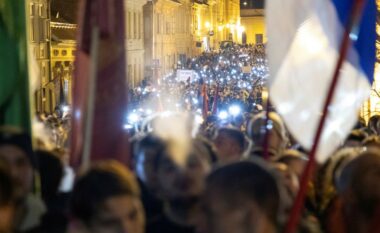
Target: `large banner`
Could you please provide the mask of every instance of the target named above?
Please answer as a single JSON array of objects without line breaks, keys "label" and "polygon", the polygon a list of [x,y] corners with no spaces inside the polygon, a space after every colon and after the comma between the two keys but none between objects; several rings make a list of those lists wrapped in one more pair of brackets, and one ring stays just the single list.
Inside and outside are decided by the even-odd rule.
[{"label": "large banner", "polygon": [[178,81],[181,81],[185,82],[190,79],[191,82],[196,76],[196,72],[195,74],[194,70],[186,70],[180,69],[178,70],[177,71],[177,75],[176,77]]}]

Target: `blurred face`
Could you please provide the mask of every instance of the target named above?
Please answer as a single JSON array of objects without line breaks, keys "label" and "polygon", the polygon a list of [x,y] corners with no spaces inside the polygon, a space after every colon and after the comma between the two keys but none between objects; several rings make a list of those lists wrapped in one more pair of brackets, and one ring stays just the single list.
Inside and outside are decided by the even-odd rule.
[{"label": "blurred face", "polygon": [[137,158],[136,163],[136,173],[139,178],[143,181],[148,188],[149,190],[153,191],[156,189],[157,183],[156,174],[153,167],[154,161],[154,156],[149,156],[150,151],[145,151],[145,153],[140,153]]},{"label": "blurred face", "polygon": [[304,169],[306,165],[306,161],[304,161],[300,159],[294,159],[288,162],[287,161],[287,165],[291,171],[295,173],[298,178],[301,179]]},{"label": "blurred face", "polygon": [[210,162],[206,159],[198,155],[192,154],[188,158],[186,163],[184,167],[180,167],[176,164],[167,156],[161,159],[158,168],[158,177],[160,188],[162,189],[164,196],[170,199],[184,198],[195,197],[199,196],[203,190],[205,178],[209,172],[211,168]]},{"label": "blurred face", "polygon": [[287,165],[282,163],[277,163],[276,162],[275,167],[282,177],[283,181],[284,184],[289,194],[292,198],[295,198],[298,192],[299,188],[299,181],[297,177],[293,171],[291,171]]},{"label": "blurred face", "polygon": [[241,155],[241,149],[237,143],[227,135],[223,133],[219,133],[215,139],[214,140],[214,144],[217,150],[218,158],[218,160],[222,163],[227,163],[234,162],[239,160]]},{"label": "blurred face", "polygon": [[14,217],[15,209],[13,205],[9,204],[10,205],[2,206],[0,208],[0,233],[8,233],[12,232],[13,225],[12,227],[12,225]]},{"label": "blurred face", "polygon": [[263,224],[265,224],[264,216],[255,203],[247,200],[243,205],[232,205],[230,201],[222,195],[219,195],[224,192],[220,190],[218,191],[208,189],[203,197],[202,202],[204,218],[204,225],[200,227],[201,232],[216,233],[265,233],[259,229],[263,229]]},{"label": "blurred face", "polygon": [[141,202],[139,198],[128,195],[122,195],[110,198],[106,200],[103,206],[99,209],[98,214],[94,217],[92,222],[90,225],[90,232],[99,233],[144,233],[145,223],[144,215],[142,206]]},{"label": "blurred face", "polygon": [[0,148],[0,159],[4,160],[9,166],[12,178],[15,184],[15,195],[17,199],[21,199],[25,198],[28,193],[30,192],[32,183],[33,174],[33,170],[29,160],[26,155],[24,151],[15,146],[11,145],[2,145]]}]

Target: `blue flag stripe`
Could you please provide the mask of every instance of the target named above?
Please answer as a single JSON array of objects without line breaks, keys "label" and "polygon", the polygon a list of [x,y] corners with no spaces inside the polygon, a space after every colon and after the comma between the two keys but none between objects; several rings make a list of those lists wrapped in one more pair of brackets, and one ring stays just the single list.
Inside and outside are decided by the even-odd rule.
[{"label": "blue flag stripe", "polygon": [[[370,83],[372,83],[374,74],[374,66],[376,58],[376,18],[377,10],[375,0],[366,0],[366,5],[363,12],[362,17],[358,39],[354,45],[357,52],[359,56],[361,68],[365,73]],[[351,10],[354,0],[332,0],[333,4],[336,8],[337,14],[342,25],[345,26],[347,21],[350,16]]]}]

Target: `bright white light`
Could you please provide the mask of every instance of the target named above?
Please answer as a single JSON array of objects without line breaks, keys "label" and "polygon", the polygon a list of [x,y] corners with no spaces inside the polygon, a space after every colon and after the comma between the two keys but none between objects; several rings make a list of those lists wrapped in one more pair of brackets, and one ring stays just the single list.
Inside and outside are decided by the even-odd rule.
[{"label": "bright white light", "polygon": [[195,115],[195,122],[198,124],[202,124],[204,121],[203,117],[199,115]]},{"label": "bright white light", "polygon": [[66,105],[62,106],[62,111],[65,113],[69,111],[70,109],[70,107]]},{"label": "bright white light", "polygon": [[125,130],[129,129],[133,129],[133,126],[130,124],[126,124],[124,125],[124,129],[127,129]]},{"label": "bright white light", "polygon": [[221,120],[224,120],[228,118],[228,115],[227,111],[221,111],[218,116]]},{"label": "bright white light", "polygon": [[129,122],[133,124],[133,123],[137,123],[139,120],[139,116],[135,113],[131,113],[128,117]]},{"label": "bright white light", "polygon": [[147,109],[145,110],[146,114],[150,115],[154,112],[150,109]]},{"label": "bright white light", "polygon": [[240,107],[236,105],[233,105],[229,107],[229,113],[234,116],[236,116],[240,114],[241,113],[241,109]]}]

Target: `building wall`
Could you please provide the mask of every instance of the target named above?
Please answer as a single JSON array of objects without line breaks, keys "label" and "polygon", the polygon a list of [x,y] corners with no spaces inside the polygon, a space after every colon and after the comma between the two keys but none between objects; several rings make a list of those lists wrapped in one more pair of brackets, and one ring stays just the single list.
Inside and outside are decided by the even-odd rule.
[{"label": "building wall", "polygon": [[[208,49],[218,49],[220,41],[231,40],[241,44],[241,33],[243,29],[240,20],[240,5],[238,0],[210,0],[206,1],[202,1],[195,1],[192,10],[192,31],[194,40],[193,45],[193,52],[197,55]],[[201,47],[197,47],[201,44]]]},{"label": "building wall", "polygon": [[255,44],[260,41],[256,40],[257,35],[262,35],[264,44],[267,40],[265,28],[265,20],[264,16],[251,16],[249,17],[242,17],[241,19],[241,23],[244,28],[245,28],[246,38],[246,43],[249,44]]},{"label": "building wall", "polygon": [[51,84],[55,91],[55,95],[53,100],[57,105],[61,104],[68,105],[72,105],[72,86],[74,66],[75,55],[76,45],[75,41],[67,41],[56,43],[52,42],[51,47],[51,62],[52,80]]},{"label": "building wall", "polygon": [[142,0],[126,0],[124,5],[125,9],[126,40],[127,60],[127,81],[129,86],[133,87],[139,84],[144,77],[144,39],[143,16],[143,5],[147,2]]},{"label": "building wall", "polygon": [[144,24],[145,64],[145,75],[151,77],[155,80],[174,71],[175,66],[179,60],[185,56],[192,56],[192,37],[190,29],[191,19],[191,5],[189,0],[184,0],[180,2],[169,0],[157,0],[153,6],[152,2],[148,2],[144,7]]},{"label": "building wall", "polygon": [[50,81],[50,0],[27,0],[26,4],[27,10],[28,40],[28,46],[32,56],[36,61],[39,71],[39,75],[37,83],[38,89],[35,93],[35,108],[36,112],[51,112],[54,104],[50,101],[53,97],[54,93],[47,85]]}]

